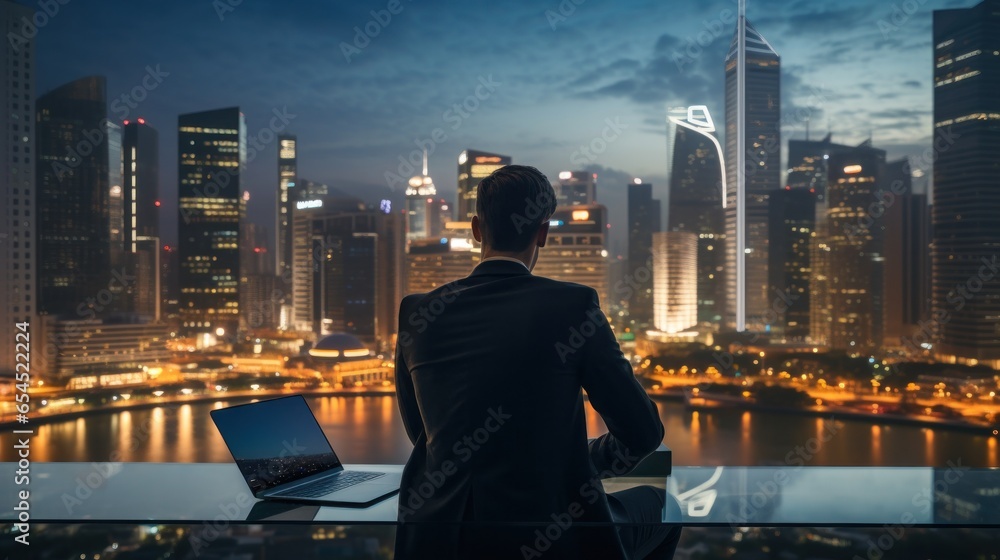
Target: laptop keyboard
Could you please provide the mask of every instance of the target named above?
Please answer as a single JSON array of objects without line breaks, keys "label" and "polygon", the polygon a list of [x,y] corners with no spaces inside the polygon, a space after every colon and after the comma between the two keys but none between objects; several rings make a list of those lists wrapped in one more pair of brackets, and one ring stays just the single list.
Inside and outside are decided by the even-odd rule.
[{"label": "laptop keyboard", "polygon": [[316,481],[307,485],[296,488],[284,494],[299,497],[318,497],[382,476],[386,473],[373,472],[351,471],[345,471],[339,474],[339,475]]}]

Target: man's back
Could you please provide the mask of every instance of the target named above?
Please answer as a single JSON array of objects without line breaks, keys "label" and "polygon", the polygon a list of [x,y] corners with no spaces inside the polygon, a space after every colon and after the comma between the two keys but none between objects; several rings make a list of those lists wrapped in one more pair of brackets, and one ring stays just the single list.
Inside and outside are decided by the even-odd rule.
[{"label": "man's back", "polygon": [[[478,523],[513,522],[551,523],[559,527],[557,539],[535,539],[537,526],[526,532],[510,531],[503,543],[493,542],[489,549],[501,557],[541,548],[592,553],[603,559],[621,554],[614,531],[607,528],[571,531],[561,526],[569,522],[611,522],[611,514],[599,478],[624,474],[662,441],[663,429],[656,409],[635,379],[601,310],[593,288],[533,276],[522,263],[507,260],[490,260],[480,264],[470,276],[427,294],[410,295],[401,302],[396,377],[400,410],[414,449],[402,476],[399,517],[401,522],[466,522],[466,529],[400,528],[396,551],[406,558],[432,547],[470,547],[469,528]],[[611,432],[588,447],[582,389],[586,389],[592,405],[603,417]]]}]

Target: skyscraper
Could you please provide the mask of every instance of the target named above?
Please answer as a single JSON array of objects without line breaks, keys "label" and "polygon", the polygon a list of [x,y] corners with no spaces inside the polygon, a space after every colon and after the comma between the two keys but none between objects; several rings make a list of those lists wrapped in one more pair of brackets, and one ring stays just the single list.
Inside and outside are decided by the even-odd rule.
[{"label": "skyscraper", "polygon": [[297,174],[297,140],[295,136],[289,135],[279,135],[278,140],[278,181],[275,230],[276,242],[275,254],[276,274],[281,278],[291,278],[292,232],[291,216],[296,201],[300,200],[298,194],[301,190]]},{"label": "skyscraper", "polygon": [[179,259],[178,281],[180,290],[179,309],[183,331],[192,334],[204,333],[222,337],[234,336],[239,325],[240,259],[240,225],[245,216],[246,203],[241,185],[246,153],[246,119],[237,107],[180,115],[178,122],[179,189],[178,241]]},{"label": "skyscraper", "polygon": [[1000,282],[997,278],[996,264],[1000,247],[1000,135],[1000,42],[1000,0],[984,0],[974,7],[963,9],[936,10],[933,17],[934,67],[934,134],[933,201],[932,290],[934,318],[939,332],[934,351],[939,359],[969,363],[984,362],[1000,368]]},{"label": "skyscraper", "polygon": [[371,347],[383,350],[390,347],[392,334],[396,331],[396,309],[402,297],[402,258],[404,247],[403,215],[366,207],[358,198],[329,196],[309,201],[299,201],[294,212],[293,263],[294,323],[297,330],[311,331],[319,335],[344,332],[354,335]]},{"label": "skyscraper", "polygon": [[[763,331],[770,300],[768,286],[768,195],[779,188],[781,159],[780,124],[780,57],[773,48],[750,23],[746,20],[744,45],[740,45],[741,30],[739,23],[725,61],[725,73],[727,209],[725,215],[726,237],[726,269],[737,273],[727,275],[727,300],[726,326],[740,330],[741,312],[748,330]],[[745,214],[743,233],[745,244],[745,292],[741,292],[738,282],[739,271],[737,256],[739,241],[737,237],[740,209],[737,203],[737,189],[742,175],[745,179],[743,207]],[[745,91],[740,92],[740,58],[746,58],[742,71]]]},{"label": "skyscraper", "polygon": [[557,198],[557,204],[561,206],[567,206],[596,203],[596,174],[585,171],[561,171],[559,175],[559,180],[555,187]]},{"label": "skyscraper", "polygon": [[886,225],[884,220],[874,220],[869,224],[865,217],[871,216],[869,208],[876,199],[876,192],[884,188],[885,151],[873,148],[867,141],[850,152],[832,154],[829,159],[829,182],[827,194],[829,206],[827,211],[828,279],[826,289],[828,310],[830,319],[827,342],[830,347],[860,354],[871,352],[881,347],[883,336],[884,290],[884,233]]},{"label": "skyscraper", "polygon": [[481,180],[497,169],[512,163],[511,157],[474,150],[466,150],[459,154],[458,167],[457,211],[456,220],[460,222],[469,222],[476,213],[476,198],[478,185]]},{"label": "skyscraper", "polygon": [[769,281],[773,297],[785,303],[771,307],[776,318],[771,328],[774,335],[790,340],[802,341],[810,337],[810,305],[812,269],[811,250],[816,235],[815,226],[816,221],[817,195],[812,189],[787,187],[771,194],[769,202]]},{"label": "skyscraper", "polygon": [[548,239],[546,246],[540,249],[533,272],[538,275],[564,281],[570,281],[590,286],[597,291],[602,308],[607,311],[611,305],[609,285],[609,263],[607,247],[608,237],[608,211],[604,205],[592,204],[590,205],[558,206],[550,220]]},{"label": "skyscraper", "polygon": [[[668,156],[670,162],[667,230],[694,233],[697,239],[698,322],[716,327],[721,325],[726,303],[726,283],[725,248],[726,244],[725,211],[722,207],[722,178],[718,150],[713,142],[706,136],[683,126],[679,126],[671,122],[668,132],[669,141]],[[684,108],[675,112],[677,117],[686,119],[688,110]]]},{"label": "skyscraper", "polygon": [[680,231],[657,232],[653,236],[653,274],[654,278],[653,301],[654,323],[656,330],[672,335],[688,331],[697,324],[697,237],[695,233]]},{"label": "skyscraper", "polygon": [[885,262],[884,345],[912,352],[918,350],[919,344],[908,343],[921,329],[930,316],[930,217],[926,194],[914,192],[909,161],[903,159],[887,163],[884,184],[888,185],[888,189],[883,188],[885,212]]},{"label": "skyscraper", "polygon": [[654,233],[661,231],[661,202],[652,197],[652,185],[638,180],[627,186],[628,222],[628,252],[627,275],[622,285],[628,287],[629,301],[629,317],[638,327],[651,326],[653,319],[653,304],[652,243]]},{"label": "skyscraper", "polygon": [[406,236],[408,240],[428,238],[436,227],[433,223],[436,214],[431,208],[434,204],[437,191],[432,179],[428,174],[427,153],[425,149],[424,154],[422,174],[410,178],[405,193],[406,198],[407,226]]},{"label": "skyscraper", "polygon": [[[789,139],[788,174],[785,187],[794,191],[810,192],[815,202],[813,234],[808,249],[808,257],[801,260],[808,261],[810,270],[807,294],[790,305],[788,310],[777,314],[785,317],[803,312],[808,312],[809,339],[815,344],[828,344],[832,321],[828,297],[830,289],[830,257],[827,192],[829,185],[829,158],[835,154],[849,153],[856,148],[852,146],[832,143],[832,134],[827,134],[822,140]],[[774,312],[780,311],[785,305],[780,302]],[[800,315],[796,323],[806,318]]]},{"label": "skyscraper", "polygon": [[127,266],[135,278],[134,284],[128,288],[130,304],[129,310],[158,321],[161,313],[159,258],[160,254],[159,199],[159,148],[157,131],[146,123],[144,118],[124,122],[122,150],[124,162],[122,183],[124,242]]},{"label": "skyscraper", "polygon": [[[2,0],[0,4],[0,28],[9,31],[0,56],[0,72],[4,85],[0,93],[3,112],[0,116],[0,126],[8,133],[0,136],[0,155],[6,175],[0,187],[0,200],[4,200],[3,209],[0,213],[0,291],[3,295],[0,312],[4,319],[0,327],[0,336],[4,341],[14,341],[16,333],[22,332],[15,324],[32,321],[37,311],[36,285],[37,265],[36,253],[38,245],[32,243],[36,232],[35,175],[35,134],[33,105],[35,98],[35,71],[31,68],[35,61],[35,41],[10,30],[20,28],[22,21],[31,19],[34,13],[31,9],[13,2]],[[0,347],[0,374],[15,370],[15,346],[12,342]]]},{"label": "skyscraper", "polygon": [[[108,139],[118,128],[107,120],[106,84],[104,77],[91,76],[65,84],[39,97],[36,106],[37,187],[36,192],[37,221],[42,227],[37,228],[37,243],[39,311],[53,315],[99,316],[111,310],[116,301],[108,296],[122,287],[120,282],[112,282],[113,255],[118,256],[120,251],[112,246],[113,227],[121,217],[121,208],[112,211],[112,202],[121,203],[121,181],[116,184],[118,191],[113,198],[111,179],[112,147],[117,146]],[[96,297],[107,293],[100,303]]]}]

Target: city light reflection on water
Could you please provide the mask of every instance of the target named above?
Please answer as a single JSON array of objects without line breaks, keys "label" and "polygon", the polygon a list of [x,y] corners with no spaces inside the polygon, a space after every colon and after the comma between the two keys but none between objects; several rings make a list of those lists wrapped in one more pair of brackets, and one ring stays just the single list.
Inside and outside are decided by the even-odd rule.
[{"label": "city light reflection on water", "polygon": [[[665,443],[673,450],[676,465],[753,465],[782,463],[791,451],[813,440],[824,441],[805,464],[813,466],[840,465],[910,466],[943,464],[959,459],[968,466],[1000,466],[997,439],[968,433],[903,425],[881,426],[859,421],[836,421],[832,437],[825,437],[830,419],[730,409],[693,411],[674,401],[657,403],[666,429]],[[212,401],[105,413],[36,426],[32,447],[33,461],[229,462],[231,457],[209,416],[210,410],[240,402]],[[308,398],[309,404],[338,454],[345,463],[404,463],[411,447],[400,420],[394,396],[328,396]],[[586,425],[591,437],[607,431],[604,423],[588,405]],[[9,434],[3,434],[3,460],[11,461]]]}]

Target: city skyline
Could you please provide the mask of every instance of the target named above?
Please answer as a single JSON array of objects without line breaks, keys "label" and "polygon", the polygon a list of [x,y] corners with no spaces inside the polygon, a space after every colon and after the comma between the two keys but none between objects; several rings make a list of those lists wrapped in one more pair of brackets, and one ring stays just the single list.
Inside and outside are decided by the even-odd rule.
[{"label": "city skyline", "polygon": [[[455,58],[442,42],[424,42],[427,52],[455,66],[446,76],[424,64],[411,64],[403,42],[420,27],[447,25],[455,19],[430,17],[450,10],[447,3],[404,7],[367,46],[346,62],[339,44],[352,42],[354,25],[362,29],[381,6],[329,7],[345,13],[313,12],[314,7],[270,13],[273,8],[245,5],[217,14],[212,7],[158,7],[120,28],[147,30],[152,48],[129,51],[115,65],[107,65],[105,37],[82,37],[69,20],[96,18],[113,23],[136,8],[118,9],[112,4],[97,6],[89,13],[75,13],[73,4],[65,7],[39,33],[39,93],[86,74],[107,74],[113,117],[143,117],[162,132],[161,161],[173,161],[171,123],[178,114],[239,104],[246,111],[250,144],[278,109],[295,115],[288,127],[300,140],[300,175],[363,195],[369,203],[388,196],[401,205],[403,188],[390,193],[384,176],[438,127],[446,133],[430,155],[430,172],[446,199],[455,197],[455,157],[467,147],[510,154],[517,161],[534,163],[552,178],[561,170],[589,168],[600,173],[598,191],[624,199],[626,181],[636,176],[654,184],[660,198],[666,189],[662,118],[665,106],[704,103],[721,116],[723,91],[718,61],[724,56],[735,22],[735,2],[719,2],[706,9],[647,6],[612,10],[580,5],[569,16],[559,16],[558,5],[503,6],[548,47],[536,71],[517,71],[526,49],[498,49],[478,41],[466,41],[467,56]],[[810,105],[814,135],[830,127],[845,143],[857,142],[874,127],[877,143],[893,157],[920,154],[930,143],[931,80],[926,62],[931,57],[930,12],[945,2],[929,2],[896,26],[892,12],[863,14],[848,7],[784,6],[781,17],[770,16],[769,1],[750,3],[749,19],[785,55],[783,77],[784,137],[804,137],[804,123],[795,120],[796,110]],[[248,163],[248,189],[255,200],[271,200],[276,148],[273,141],[262,156]],[[191,48],[142,21],[172,22],[204,41],[235,41],[201,62]],[[275,43],[276,32],[301,23],[303,37],[313,37],[322,21],[330,24],[318,47],[301,49],[303,38],[286,47]],[[578,150],[601,134],[607,118],[629,127],[599,155]],[[850,20],[845,32],[816,42],[806,32]],[[478,107],[466,117],[444,111],[469,96]],[[253,202],[248,206],[252,222],[267,223],[266,209]],[[612,250],[623,251],[624,228],[612,227]],[[624,203],[610,206],[612,224],[624,223]],[[161,182],[167,190],[177,184],[172,168],[165,166]],[[856,70],[867,67],[886,81],[866,82]],[[872,55],[900,42],[910,46],[880,58]],[[229,54],[242,45],[245,53],[268,53],[239,59]],[[489,27],[489,10],[468,16]],[[377,83],[383,103],[372,103],[371,85]],[[174,225],[166,223],[164,241],[175,240]],[[173,212],[175,202],[165,195],[164,212]],[[157,86],[132,96],[143,82]],[[259,33],[241,33],[248,27],[264,26]],[[542,84],[535,77],[543,73],[554,78]],[[276,74],[262,80],[261,66]],[[469,33],[457,24],[448,33]],[[512,53],[506,60],[497,59],[498,51]],[[601,48],[581,56],[597,42]],[[852,77],[845,75],[850,60]]]}]

